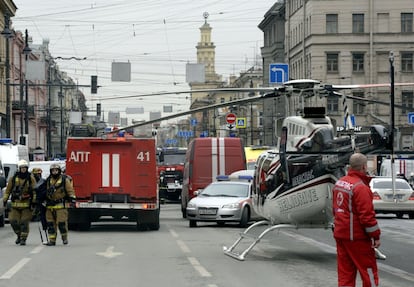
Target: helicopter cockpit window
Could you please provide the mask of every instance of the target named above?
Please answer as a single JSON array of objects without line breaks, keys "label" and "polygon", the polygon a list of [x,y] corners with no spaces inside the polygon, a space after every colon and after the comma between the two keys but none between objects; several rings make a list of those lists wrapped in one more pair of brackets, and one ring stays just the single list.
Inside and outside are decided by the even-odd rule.
[{"label": "helicopter cockpit window", "polygon": [[332,143],[333,139],[333,134],[331,129],[329,128],[322,128],[324,129],[320,129],[313,135],[311,145],[309,142],[308,145],[304,147],[306,148],[307,147],[309,151],[316,152],[323,151],[330,148],[330,144]]}]

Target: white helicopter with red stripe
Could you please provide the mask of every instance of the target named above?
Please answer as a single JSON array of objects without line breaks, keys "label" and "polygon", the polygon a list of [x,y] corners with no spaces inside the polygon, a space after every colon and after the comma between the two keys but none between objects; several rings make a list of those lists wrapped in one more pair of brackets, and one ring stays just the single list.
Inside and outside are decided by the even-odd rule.
[{"label": "white helicopter with red stripe", "polygon": [[[349,156],[356,150],[365,153],[383,153],[390,144],[389,133],[385,127],[378,125],[371,126],[367,131],[356,133],[348,116],[347,121],[348,125],[345,134],[336,136],[336,128],[325,114],[324,108],[303,108],[302,116],[289,116],[284,119],[280,141],[277,148],[264,153],[259,158],[256,164],[254,183],[253,207],[256,213],[262,216],[265,220],[257,222],[246,229],[232,246],[223,248],[225,253],[239,260],[243,260],[247,254],[268,232],[284,228],[331,228],[333,220],[332,209],[332,188],[337,179],[345,174]],[[130,126],[123,129],[139,126],[215,108],[242,103],[251,102],[270,97],[277,97],[293,91],[301,93],[308,93],[314,91],[321,93],[331,94],[343,89],[364,88],[369,88],[371,85],[361,85],[341,86],[329,85],[321,86],[319,81],[309,80],[296,80],[288,82],[278,88],[258,89],[269,93],[259,96],[213,105],[192,110]],[[252,230],[261,225],[269,225],[242,253],[234,251],[241,240],[250,236]],[[214,92],[227,91],[249,91],[253,89],[215,89]],[[349,96],[345,96],[358,100],[366,100]],[[404,85],[413,85],[412,82]],[[193,93],[198,91],[189,91]]]}]

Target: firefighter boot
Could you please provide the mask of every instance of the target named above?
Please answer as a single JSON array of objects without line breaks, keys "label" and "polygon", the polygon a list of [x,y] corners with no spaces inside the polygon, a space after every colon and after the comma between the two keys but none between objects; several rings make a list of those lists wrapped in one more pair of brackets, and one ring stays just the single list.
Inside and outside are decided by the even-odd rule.
[{"label": "firefighter boot", "polygon": [[26,245],[26,238],[21,238],[20,243],[21,246]]},{"label": "firefighter boot", "polygon": [[20,244],[21,242],[21,240],[20,235],[18,235],[16,240],[15,243],[16,244]]},{"label": "firefighter boot", "polygon": [[56,242],[54,241],[48,241],[46,245],[49,246],[55,246],[56,244]]},{"label": "firefighter boot", "polygon": [[67,245],[68,243],[67,235],[62,235],[62,241],[64,245]]}]

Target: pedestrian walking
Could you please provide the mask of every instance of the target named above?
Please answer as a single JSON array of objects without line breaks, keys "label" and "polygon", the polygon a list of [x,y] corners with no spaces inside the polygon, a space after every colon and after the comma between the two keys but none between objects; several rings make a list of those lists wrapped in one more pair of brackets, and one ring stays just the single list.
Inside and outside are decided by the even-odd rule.
[{"label": "pedestrian walking", "polygon": [[63,244],[68,244],[68,209],[67,211],[68,204],[74,203],[76,198],[72,183],[72,182],[67,176],[63,174],[59,164],[52,164],[50,167],[50,174],[46,181],[46,217],[49,239],[47,245],[52,246],[56,245],[57,231],[60,232]]},{"label": "pedestrian walking", "polygon": [[[32,173],[36,180],[35,190],[36,194],[36,206],[34,214],[35,217],[37,217],[36,219],[40,221],[42,228],[42,229],[45,233],[47,239],[47,231],[46,210],[45,203],[46,197],[46,193],[47,189],[46,185],[46,181],[42,176],[42,172],[44,171],[40,168],[33,168]],[[39,232],[40,232],[42,243],[43,241],[43,237],[41,229]]]},{"label": "pedestrian walking", "polygon": [[367,175],[367,157],[360,153],[355,153],[350,157],[349,164],[349,169],[346,176],[339,179],[335,185],[333,192],[334,232],[334,237],[336,241],[337,251],[337,260],[338,282],[338,287],[355,287],[357,271],[359,272],[364,287],[374,287],[378,286],[379,282],[375,251],[380,245],[380,230],[375,215],[372,192],[369,186],[369,182],[371,178]]},{"label": "pedestrian walking", "polygon": [[9,180],[7,184],[6,190],[3,196],[3,201],[6,206],[9,197],[11,196],[11,210],[9,214],[9,221],[17,237],[15,244],[26,245],[26,241],[29,234],[29,224],[32,218],[32,209],[34,206],[36,199],[35,187],[36,181],[34,177],[28,171],[28,162],[24,160],[20,160],[18,163],[18,170]]}]

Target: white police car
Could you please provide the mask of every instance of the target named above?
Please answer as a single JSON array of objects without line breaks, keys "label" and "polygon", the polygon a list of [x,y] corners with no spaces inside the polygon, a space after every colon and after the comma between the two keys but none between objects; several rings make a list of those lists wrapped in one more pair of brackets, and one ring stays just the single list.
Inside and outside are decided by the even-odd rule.
[{"label": "white police car", "polygon": [[259,217],[254,211],[252,207],[252,183],[253,177],[250,175],[242,175],[238,176],[233,175],[229,176],[218,176],[216,181],[210,184],[193,198],[189,202],[186,209],[187,217],[190,227],[196,227],[198,222],[215,222],[221,226],[228,222],[236,222],[242,227],[246,227],[249,222],[254,219],[259,219]]}]

